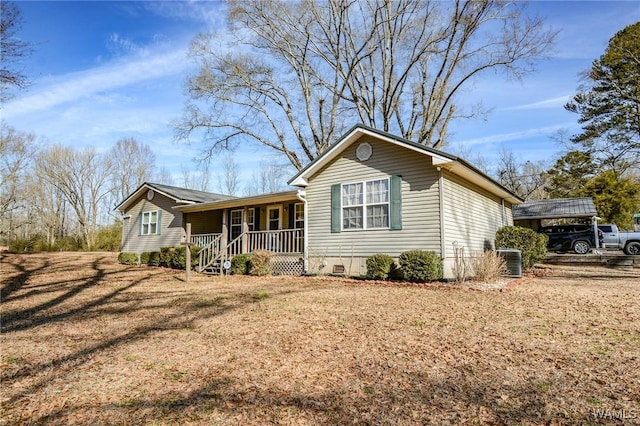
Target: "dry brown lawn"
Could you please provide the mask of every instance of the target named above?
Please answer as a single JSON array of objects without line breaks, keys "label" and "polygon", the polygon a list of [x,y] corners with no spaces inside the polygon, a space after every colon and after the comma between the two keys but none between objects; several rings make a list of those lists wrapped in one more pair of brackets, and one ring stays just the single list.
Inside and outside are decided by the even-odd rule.
[{"label": "dry brown lawn", "polygon": [[479,291],[448,285],[397,285],[331,278],[195,276],[188,285],[181,272],[155,268],[117,265],[113,253],[5,255],[1,263],[2,313],[0,423],[4,425],[31,424],[97,425],[102,424],[321,424],[598,424],[610,418],[619,423],[640,423],[640,272],[595,268],[554,267],[549,275],[518,280],[503,291]]}]

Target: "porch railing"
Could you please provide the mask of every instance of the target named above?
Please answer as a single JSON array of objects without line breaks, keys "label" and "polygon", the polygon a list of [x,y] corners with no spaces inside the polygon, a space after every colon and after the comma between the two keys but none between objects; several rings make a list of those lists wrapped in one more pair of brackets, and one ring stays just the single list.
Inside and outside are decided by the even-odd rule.
[{"label": "porch railing", "polygon": [[222,233],[211,233],[207,234],[199,234],[191,235],[191,243],[199,247],[204,247],[208,245],[217,238],[221,237]]},{"label": "porch railing", "polygon": [[245,246],[247,253],[257,250],[266,250],[280,254],[299,254],[303,252],[304,248],[304,234],[303,229],[292,229],[288,230],[262,231],[253,231],[240,235],[229,243],[225,244],[222,240],[222,234],[196,234],[191,237],[191,242],[202,248],[198,253],[199,262],[198,271],[202,272],[208,268],[212,268],[217,271],[219,269],[222,274],[222,265],[223,261],[228,260],[239,254],[245,252]]},{"label": "porch railing", "polygon": [[261,231],[252,231],[248,232],[248,251],[251,252],[255,250],[266,250],[277,253],[303,253],[304,237],[303,229],[289,229],[287,230]]},{"label": "porch railing", "polygon": [[198,271],[201,272],[207,268],[215,264],[220,261],[221,256],[222,244],[221,240],[223,235],[219,234],[213,238],[208,244],[200,246],[201,248],[198,254]]},{"label": "porch railing", "polygon": [[241,234],[233,240],[227,245],[227,250],[226,254],[228,259],[232,258],[234,256],[242,253],[242,241],[243,235]]}]

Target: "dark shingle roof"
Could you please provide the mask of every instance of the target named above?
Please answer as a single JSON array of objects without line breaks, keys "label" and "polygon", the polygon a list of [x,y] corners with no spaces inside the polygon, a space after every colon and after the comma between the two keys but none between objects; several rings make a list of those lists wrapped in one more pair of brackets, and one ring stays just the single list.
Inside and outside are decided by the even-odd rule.
[{"label": "dark shingle roof", "polygon": [[597,212],[592,198],[569,198],[528,201],[522,204],[513,207],[513,220],[538,219],[565,218],[582,218],[596,216]]},{"label": "dark shingle roof", "polygon": [[176,200],[189,201],[200,203],[218,201],[233,199],[236,197],[190,189],[155,183],[147,183],[147,185],[176,199]]},{"label": "dark shingle roof", "polygon": [[195,203],[197,204],[235,199],[236,197],[190,189],[155,183],[146,182],[141,185],[123,201],[114,208],[122,212],[126,211],[131,204],[150,188],[173,199],[178,203],[188,204]]}]

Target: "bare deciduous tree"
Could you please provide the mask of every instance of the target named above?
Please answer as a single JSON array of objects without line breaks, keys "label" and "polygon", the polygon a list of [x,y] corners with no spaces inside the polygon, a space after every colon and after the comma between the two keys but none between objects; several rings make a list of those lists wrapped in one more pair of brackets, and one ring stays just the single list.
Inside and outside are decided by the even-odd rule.
[{"label": "bare deciduous tree", "polygon": [[1,1],[0,7],[0,101],[5,101],[10,97],[8,91],[11,87],[22,88],[28,86],[29,80],[21,69],[20,64],[23,57],[31,53],[31,44],[18,37],[17,33],[20,29],[22,25],[22,20],[19,8],[13,2]]},{"label": "bare deciduous tree", "polygon": [[22,194],[25,204],[24,212],[30,228],[30,236],[40,234],[46,239],[46,242],[49,247],[54,246],[59,239],[68,235],[68,231],[72,230],[73,224],[69,218],[68,204],[64,196],[60,190],[45,180],[41,179],[36,175],[29,175],[25,181],[26,189]]},{"label": "bare deciduous tree", "polygon": [[187,188],[193,189],[195,179],[192,177],[192,173],[190,168],[184,164],[181,164],[181,171],[182,177],[181,175],[182,180],[181,183],[182,187]]},{"label": "bare deciduous tree", "polygon": [[217,175],[217,190],[226,195],[236,196],[237,195],[240,183],[240,172],[237,164],[232,155],[227,154],[223,156],[218,163],[222,169]]},{"label": "bare deciduous tree", "polygon": [[260,161],[260,167],[252,172],[250,183],[245,186],[244,192],[247,196],[263,194],[282,191],[286,190],[285,177],[289,175],[287,164],[279,164],[274,162],[264,161]]},{"label": "bare deciduous tree", "polygon": [[2,121],[0,132],[0,244],[6,244],[15,237],[19,228],[26,226],[30,220],[30,216],[26,212],[29,204],[26,195],[28,188],[27,178],[31,167],[33,163],[32,159],[37,151],[37,146],[34,141],[35,137],[31,134],[20,133]]},{"label": "bare deciduous tree", "polygon": [[211,175],[210,162],[210,158],[206,158],[198,162],[197,167],[198,171],[197,175],[197,181],[194,185],[196,189],[203,191],[209,191]]},{"label": "bare deciduous tree", "polygon": [[546,172],[547,168],[543,161],[534,162],[528,161],[520,163],[511,150],[502,149],[500,153],[499,163],[496,172],[498,181],[505,187],[525,200],[538,200],[548,198],[545,187],[548,183],[549,177]]},{"label": "bare deciduous tree", "polygon": [[113,189],[110,178],[112,174],[113,164],[110,157],[102,156],[92,149],[86,149],[78,151],[59,145],[55,145],[44,151],[38,158],[37,163],[38,176],[60,191],[75,214],[87,249],[93,249],[95,234],[98,227],[101,213],[106,206],[109,196]]},{"label": "bare deciduous tree", "polygon": [[112,178],[116,196],[115,203],[121,202],[143,183],[152,179],[155,167],[155,155],[149,146],[145,144],[137,142],[135,138],[125,138],[117,141],[110,151],[109,156],[112,162]]},{"label": "bare deciduous tree", "polygon": [[154,179],[158,182],[157,183],[168,185],[174,185],[174,180],[170,172],[165,166],[161,166],[159,170]]},{"label": "bare deciduous tree", "polygon": [[18,208],[20,203],[20,191],[22,190],[25,176],[32,164],[32,160],[37,149],[34,135],[18,132],[13,128],[7,125],[3,121],[0,131],[0,217],[4,217],[11,210]]},{"label": "bare deciduous tree", "polygon": [[541,18],[526,16],[523,4],[489,0],[448,2],[412,0],[247,1],[230,2],[228,19],[231,32],[219,35],[202,34],[193,41],[191,51],[200,68],[199,73],[188,80],[188,91],[192,102],[187,106],[183,120],[176,125],[178,137],[187,139],[194,133],[202,132],[212,151],[236,143],[254,141],[280,152],[298,170],[321,153],[349,126],[358,121],[432,147],[441,147],[445,144],[448,125],[452,119],[471,116],[475,112],[462,110],[457,96],[478,75],[486,71],[503,71],[510,76],[520,77],[533,69],[533,60],[544,54],[553,42],[555,34],[545,30]]}]

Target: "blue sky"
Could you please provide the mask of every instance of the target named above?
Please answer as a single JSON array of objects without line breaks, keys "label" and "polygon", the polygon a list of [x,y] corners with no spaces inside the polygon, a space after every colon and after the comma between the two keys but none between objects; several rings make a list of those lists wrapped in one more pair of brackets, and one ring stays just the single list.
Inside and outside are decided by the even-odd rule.
[{"label": "blue sky", "polygon": [[[199,32],[224,28],[224,16],[220,2],[141,1],[137,2],[17,1],[25,21],[20,36],[36,45],[34,53],[25,60],[24,71],[34,79],[34,84],[3,106],[2,114],[7,123],[21,131],[34,133],[42,143],[60,143],[75,147],[92,147],[105,152],[120,138],[132,137],[151,146],[157,154],[157,165],[173,173],[175,184],[182,184],[182,169],[196,167],[192,160],[204,147],[174,142],[171,122],[181,116],[185,98],[183,90],[186,75],[195,70],[187,55],[189,42]],[[521,81],[510,81],[489,72],[465,92],[469,105],[479,102],[493,110],[483,119],[473,119],[452,125],[451,143],[461,148],[444,148],[455,153],[465,152],[471,161],[480,155],[492,167],[501,149],[511,150],[521,160],[551,160],[563,150],[551,137],[562,128],[573,134],[578,131],[577,116],[564,111],[563,106],[579,86],[579,74],[589,68],[592,61],[603,53],[609,40],[616,32],[640,19],[640,1],[579,1],[563,2],[541,1],[530,3],[530,11],[544,16],[550,28],[560,30],[557,45],[551,59],[540,62],[539,71]],[[252,171],[264,159],[272,159],[272,152],[254,145],[236,152],[237,162],[241,164],[241,185],[248,185]],[[215,174],[219,170],[214,163],[211,190],[216,190]]]}]

